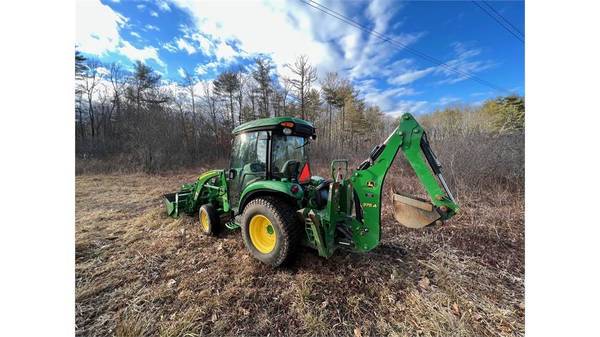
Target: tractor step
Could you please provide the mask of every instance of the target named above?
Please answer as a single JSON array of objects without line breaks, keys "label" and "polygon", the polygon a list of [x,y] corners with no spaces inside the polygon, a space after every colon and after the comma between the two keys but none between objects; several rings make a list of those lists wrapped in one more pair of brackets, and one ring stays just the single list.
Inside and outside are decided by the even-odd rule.
[{"label": "tractor step", "polygon": [[240,225],[233,220],[230,221],[225,223],[225,227],[231,230],[233,230],[241,227],[240,226]]},{"label": "tractor step", "polygon": [[238,214],[238,215],[231,219],[227,222],[225,223],[225,227],[231,230],[233,230],[241,227],[240,222],[241,224],[241,215]]}]

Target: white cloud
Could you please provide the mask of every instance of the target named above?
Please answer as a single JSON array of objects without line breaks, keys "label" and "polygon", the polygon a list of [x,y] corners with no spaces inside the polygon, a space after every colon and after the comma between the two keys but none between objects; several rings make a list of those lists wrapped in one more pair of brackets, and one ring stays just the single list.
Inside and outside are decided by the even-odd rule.
[{"label": "white cloud", "polygon": [[402,97],[418,94],[412,88],[406,87],[393,87],[386,89],[380,89],[376,87],[375,80],[371,79],[371,80],[360,81],[355,84],[357,88],[367,103],[378,106],[385,112],[393,111],[398,109],[397,101]]},{"label": "white cloud", "polygon": [[137,9],[142,10],[146,7],[144,4],[139,4],[135,7],[137,7]]},{"label": "white cloud", "polygon": [[160,31],[160,28],[156,26],[150,24],[146,24],[144,27],[148,30]]},{"label": "white cloud", "polygon": [[358,57],[360,52],[357,47],[359,46],[361,37],[361,33],[357,30],[356,32],[351,32],[340,38],[340,44],[344,52],[344,56],[345,60],[352,60]]},{"label": "white cloud", "polygon": [[214,62],[212,62],[205,64],[200,65],[195,68],[195,73],[199,75],[204,75],[208,73],[209,71],[213,71],[217,69],[219,67],[220,63],[216,61]]},{"label": "white cloud", "polygon": [[396,109],[388,112],[388,116],[389,115],[396,117],[406,112],[414,114],[419,114],[425,112],[426,107],[429,105],[429,102],[422,100],[401,100],[396,103]]},{"label": "white cloud", "polygon": [[102,76],[106,76],[110,74],[110,73],[109,69],[108,69],[104,67],[98,67],[97,69],[97,73],[101,75]]},{"label": "white cloud", "polygon": [[203,35],[198,33],[191,34],[191,38],[199,43],[200,47],[200,48],[205,54],[210,55],[210,52],[214,45],[213,42]]},{"label": "white cloud", "polygon": [[172,53],[177,52],[178,48],[171,43],[172,42],[168,42],[162,45],[162,47],[168,51]]},{"label": "white cloud", "polygon": [[167,2],[162,0],[158,0],[157,3],[157,5],[161,11],[167,12],[171,11],[171,9]]},{"label": "white cloud", "polygon": [[[236,3],[235,10],[228,1],[173,0],[174,4],[190,13],[196,26],[183,31],[189,37],[196,33],[205,55],[220,57],[226,59],[264,54],[272,59],[281,74],[289,75],[284,65],[293,63],[299,55],[307,55],[311,63],[316,66],[321,77],[328,71],[337,71],[354,80],[358,80],[381,74],[392,61],[399,51],[378,39],[298,1],[286,2],[267,0],[250,0]],[[398,32],[391,34],[387,31],[390,25],[395,25],[391,18],[404,6],[396,0],[378,0],[368,4],[365,12],[365,2],[330,2],[327,6],[350,17],[355,17],[357,12],[364,13],[379,32],[392,36],[396,40],[407,45],[414,43],[423,36],[424,32]],[[213,45],[201,42],[203,38],[210,40]]]},{"label": "white cloud", "polygon": [[136,32],[132,31],[131,33],[130,31],[130,35],[135,36],[133,37],[141,38],[141,36]]},{"label": "white cloud", "polygon": [[[195,20],[195,29],[216,44],[215,54],[224,59],[228,59],[237,55],[242,56],[264,53],[270,56],[278,66],[293,62],[296,57],[302,54],[307,54],[313,62],[333,64],[336,52],[330,53],[329,43],[317,41],[314,37],[312,27],[308,27],[311,21],[305,6],[294,2],[290,3],[247,1],[236,3],[236,7],[233,11],[230,3],[223,1],[199,2],[192,0],[176,0],[178,6],[189,11]],[[243,51],[238,53],[226,42],[237,41],[239,46]]]},{"label": "white cloud", "polygon": [[176,40],[176,43],[179,50],[185,50],[188,54],[189,55],[194,54],[196,51],[195,47],[190,44],[185,40],[181,38],[180,38]]},{"label": "white cloud", "polygon": [[178,69],[178,73],[183,79],[185,76],[185,70],[181,67],[179,67]]},{"label": "white cloud", "polygon": [[409,84],[429,74],[433,73],[437,69],[434,67],[431,67],[420,70],[415,70],[403,72],[398,76],[387,81],[390,83],[398,85],[404,85]]},{"label": "white cloud", "polygon": [[382,33],[386,30],[389,22],[393,15],[393,13],[399,9],[398,5],[403,6],[403,4],[397,1],[395,2],[391,0],[374,0],[368,5],[367,10],[367,16],[374,21],[375,25],[373,30]]},{"label": "white cloud", "polygon": [[[164,62],[159,57],[157,49],[151,46],[146,46],[140,49],[134,46],[129,42],[121,37],[119,30],[127,23],[128,19],[113,10],[108,6],[103,4],[99,1],[76,1],[76,43],[80,51],[87,53],[101,56],[109,52],[114,52],[123,55],[133,61],[138,60],[142,61],[153,60],[162,67],[166,66]],[[130,32],[131,36],[139,37],[139,34],[135,32]]]},{"label": "white cloud", "polygon": [[457,102],[461,100],[460,98],[452,96],[445,96],[441,98],[440,99],[438,103],[440,105],[447,105],[451,103]]},{"label": "white cloud", "polygon": [[[383,91],[364,80],[371,78],[389,78],[401,85],[408,84],[434,71],[436,69],[418,69],[412,59],[398,59],[399,50],[375,37],[299,2],[284,2],[265,0],[250,0],[237,3],[234,11],[230,3],[222,1],[173,0],[174,4],[190,13],[194,21],[194,28],[182,27],[185,39],[197,41],[204,54],[216,57],[214,62],[199,66],[195,70],[197,74],[204,75],[215,69],[225,61],[239,57],[251,57],[258,54],[270,56],[281,75],[290,76],[285,64],[292,64],[299,55],[307,55],[311,63],[317,67],[321,79],[327,71],[337,71],[357,84],[362,82],[361,92],[367,102],[381,106],[384,111],[391,112],[402,110],[419,111],[428,104],[424,101],[405,100],[401,97],[418,94],[410,87],[394,87]],[[328,7],[349,17],[357,18],[357,13],[362,14],[361,22],[368,20],[367,25],[405,45],[413,44],[424,36],[425,32],[400,31],[402,22],[397,22],[397,13],[404,5],[395,0],[376,0],[369,3],[344,1],[328,2]],[[394,32],[390,32],[390,26],[395,27]]]},{"label": "white cloud", "polygon": [[165,63],[159,58],[157,48],[150,46],[146,46],[143,48],[137,48],[129,43],[128,41],[123,41],[121,46],[119,47],[118,51],[127,57],[131,60],[139,60],[145,62],[148,60],[154,60],[158,64],[163,67],[165,67]]},{"label": "white cloud", "polygon": [[218,44],[218,45],[215,52],[216,57],[221,60],[229,61],[233,59],[237,54],[237,52],[230,46],[226,43],[222,41]]},{"label": "white cloud", "polygon": [[155,17],[159,17],[159,14],[155,11],[151,11],[150,14],[150,16]]},{"label": "white cloud", "polygon": [[486,60],[474,60],[473,58],[481,54],[481,49],[475,48],[469,48],[465,43],[456,42],[452,44],[456,57],[449,61],[445,62],[446,67],[442,66],[437,67],[436,73],[444,75],[448,78],[437,82],[440,84],[453,84],[468,79],[470,74],[474,74],[490,68],[495,65],[492,61]]},{"label": "white cloud", "polygon": [[101,55],[114,50],[118,45],[120,40],[119,29],[127,22],[127,18],[114,11],[108,6],[103,4],[99,1],[76,1],[76,42],[80,51],[92,54]]},{"label": "white cloud", "polygon": [[193,28],[182,24],[179,29],[183,34],[183,38],[196,42],[198,47],[205,55],[210,56],[214,56],[216,47],[215,46],[215,42],[212,41],[210,37],[208,37],[204,34],[199,32]]}]

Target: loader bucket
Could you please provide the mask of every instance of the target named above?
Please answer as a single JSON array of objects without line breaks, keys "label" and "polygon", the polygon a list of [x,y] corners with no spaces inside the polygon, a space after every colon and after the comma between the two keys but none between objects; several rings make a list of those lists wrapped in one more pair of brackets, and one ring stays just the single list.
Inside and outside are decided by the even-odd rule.
[{"label": "loader bucket", "polygon": [[441,218],[441,216],[431,203],[424,200],[409,197],[395,193],[392,189],[392,198],[394,209],[394,218],[402,225],[409,228],[422,228],[432,224]]},{"label": "loader bucket", "polygon": [[163,195],[163,201],[166,207],[167,215],[176,218],[178,217],[181,210],[185,210],[187,205],[188,200],[191,194],[190,192],[186,191],[181,191],[176,193],[171,193]]},{"label": "loader bucket", "polygon": [[177,210],[176,200],[175,199],[176,193],[172,193],[168,194],[163,195],[163,201],[166,207],[168,217],[169,216],[176,216]]}]

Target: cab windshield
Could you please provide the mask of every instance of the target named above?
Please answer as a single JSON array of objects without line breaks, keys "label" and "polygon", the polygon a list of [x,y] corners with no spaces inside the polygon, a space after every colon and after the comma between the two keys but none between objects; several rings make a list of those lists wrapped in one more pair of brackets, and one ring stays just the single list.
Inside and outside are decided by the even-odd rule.
[{"label": "cab windshield", "polygon": [[279,177],[286,176],[294,162],[298,163],[297,164],[296,170],[300,170],[307,160],[307,145],[309,144],[309,140],[303,137],[290,135],[290,136],[275,134],[272,138],[272,172],[274,176]]}]

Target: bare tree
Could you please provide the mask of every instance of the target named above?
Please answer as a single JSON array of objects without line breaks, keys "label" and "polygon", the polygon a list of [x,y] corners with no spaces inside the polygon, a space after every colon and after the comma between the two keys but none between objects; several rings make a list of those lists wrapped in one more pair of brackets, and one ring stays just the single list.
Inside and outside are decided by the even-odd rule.
[{"label": "bare tree", "polygon": [[211,82],[202,82],[202,88],[204,97],[203,97],[206,108],[211,122],[210,124],[211,130],[213,134],[215,144],[219,144],[219,136],[217,102],[217,98],[213,94],[213,90]]},{"label": "bare tree", "polygon": [[75,98],[76,120],[76,126],[78,127],[80,140],[85,141],[85,124],[83,118],[83,109],[82,105],[83,87],[82,81],[85,75],[87,68],[85,63],[86,59],[80,52],[76,50],[75,55],[75,79],[76,83],[75,90]]},{"label": "bare tree", "polygon": [[191,125],[192,125],[191,130],[191,134],[195,135],[198,124],[198,118],[196,108],[196,96],[195,87],[198,82],[198,78],[185,69],[183,79],[181,85],[187,93],[189,98],[190,105],[191,111],[191,120],[192,118]]},{"label": "bare tree", "polygon": [[241,66],[237,72],[237,76],[239,80],[239,86],[236,97],[238,104],[238,120],[239,124],[243,124],[243,116],[242,118],[243,113],[244,91],[245,86],[248,80],[247,76],[244,70]]},{"label": "bare tree", "polygon": [[328,149],[331,150],[332,128],[332,111],[334,106],[336,107],[342,104],[340,95],[339,94],[339,89],[341,86],[339,75],[335,72],[329,72],[324,79],[321,84],[325,102],[327,103],[327,110],[328,114],[327,118],[328,124]]},{"label": "bare tree", "polygon": [[94,96],[96,93],[97,87],[101,80],[102,75],[98,71],[102,64],[97,60],[93,59],[89,59],[86,63],[86,70],[83,78],[82,91],[86,98],[87,102],[87,109],[88,117],[90,121],[91,133],[91,137],[95,138],[96,118],[94,107]]},{"label": "bare tree", "polygon": [[288,97],[293,86],[292,81],[288,78],[283,76],[281,81],[282,83],[281,93],[282,97],[282,105],[283,115],[287,114],[286,106]]},{"label": "bare tree", "polygon": [[[122,117],[122,103],[127,81],[126,76],[126,72],[122,68],[122,66],[118,63],[115,62],[110,65],[109,74],[109,80],[111,84],[112,88],[113,102],[111,110],[111,114],[118,124],[119,119]],[[113,127],[113,132],[115,131]]]},{"label": "bare tree", "polygon": [[294,65],[286,65],[297,77],[297,78],[292,79],[292,86],[296,89],[297,95],[300,101],[301,118],[306,118],[306,98],[310,92],[311,86],[317,79],[317,75],[316,68],[309,64],[308,56],[304,55],[300,55],[295,61]]},{"label": "bare tree", "polygon": [[198,80],[197,80],[196,76],[195,76],[191,74],[186,70],[184,70],[184,75],[182,83],[184,88],[187,90],[190,98],[192,115],[194,116],[196,115],[195,92],[195,86]]}]

